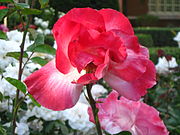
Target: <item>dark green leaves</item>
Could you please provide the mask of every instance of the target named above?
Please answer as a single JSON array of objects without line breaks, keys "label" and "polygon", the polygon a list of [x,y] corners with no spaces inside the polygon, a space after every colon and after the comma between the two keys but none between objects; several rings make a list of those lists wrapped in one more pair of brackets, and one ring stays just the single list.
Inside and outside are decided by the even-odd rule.
[{"label": "dark green leaves", "polygon": [[50,0],[39,0],[39,2],[41,6],[41,8],[44,8],[48,5],[49,1]]},{"label": "dark green leaves", "polygon": [[18,80],[13,78],[8,77],[4,79],[8,80],[7,81],[18,89],[21,90],[25,95],[26,91],[26,85],[22,82]]},{"label": "dark green leaves", "polygon": [[6,32],[5,34],[4,32],[0,30],[0,39],[2,39],[6,40],[7,38]]},{"label": "dark green leaves", "polygon": [[30,51],[36,52],[45,53],[53,55],[55,55],[56,50],[50,46],[45,44],[42,44],[37,46],[32,50]]},{"label": "dark green leaves", "polygon": [[2,126],[1,124],[0,126],[0,135],[7,135],[6,131]]},{"label": "dark green leaves", "polygon": [[41,105],[31,96],[33,95],[28,94],[28,95],[33,103],[35,105],[39,107],[41,107]]},{"label": "dark green leaves", "polygon": [[[15,58],[15,59],[19,60],[20,54],[20,52],[9,52],[5,55],[7,56]],[[24,51],[23,58],[28,58],[28,54],[25,52]]]},{"label": "dark green leaves", "polygon": [[13,0],[0,0],[0,2],[12,2],[13,4]]},{"label": "dark green leaves", "polygon": [[37,9],[26,8],[22,10],[22,13],[25,15],[37,15],[41,13],[41,11]]},{"label": "dark green leaves", "polygon": [[50,46],[45,44],[44,43],[44,36],[42,34],[38,34],[35,40],[34,44],[33,44],[27,48],[27,51],[32,52],[36,52],[45,53],[53,55],[55,55],[56,50]]},{"label": "dark green leaves", "polygon": [[16,3],[15,5],[17,9],[22,9],[29,8],[29,5],[25,3]]},{"label": "dark green leaves", "polygon": [[41,65],[42,66],[43,66],[48,63],[48,61],[40,57],[35,57],[31,58],[31,59],[33,63],[37,63]]},{"label": "dark green leaves", "polygon": [[124,131],[119,134],[120,135],[131,135],[131,133],[127,131]]},{"label": "dark green leaves", "polygon": [[0,91],[0,100],[2,103],[3,97],[3,95]]},{"label": "dark green leaves", "polygon": [[2,21],[2,20],[6,15],[8,13],[8,9],[4,9],[0,10],[0,21]]}]

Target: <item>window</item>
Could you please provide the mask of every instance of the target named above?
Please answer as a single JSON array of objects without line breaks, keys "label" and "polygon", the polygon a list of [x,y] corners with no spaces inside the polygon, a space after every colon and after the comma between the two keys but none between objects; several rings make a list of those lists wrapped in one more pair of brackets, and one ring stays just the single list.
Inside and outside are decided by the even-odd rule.
[{"label": "window", "polygon": [[160,15],[180,15],[180,0],[149,0],[148,6],[149,8],[149,13],[151,14],[158,15],[162,16]]}]

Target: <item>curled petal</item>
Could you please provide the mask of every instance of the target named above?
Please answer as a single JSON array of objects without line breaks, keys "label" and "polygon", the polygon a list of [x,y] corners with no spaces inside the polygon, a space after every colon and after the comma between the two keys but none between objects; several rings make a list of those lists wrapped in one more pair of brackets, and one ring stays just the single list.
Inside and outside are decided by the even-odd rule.
[{"label": "curled petal", "polygon": [[121,78],[120,77],[110,73],[107,73],[104,77],[105,81],[115,90],[121,95],[129,99],[134,100],[139,100],[141,96],[143,96],[147,93],[146,89],[150,88],[156,84],[155,68],[153,63],[151,61],[147,61],[148,63],[146,67],[146,69],[144,73],[138,78],[130,81],[127,81]]},{"label": "curled petal", "polygon": [[105,27],[103,17],[98,12],[98,11],[91,8],[73,8],[73,9],[69,11],[66,15],[67,19],[74,22],[81,24],[85,27],[89,29],[95,29],[99,31],[104,31]]},{"label": "curled petal", "polygon": [[[100,102],[96,103],[96,107],[99,109],[98,114],[99,119],[101,126],[103,129],[111,134],[116,134],[123,131],[128,131],[132,133],[132,135],[167,135],[169,134],[164,124],[160,118],[159,115],[158,111],[154,109],[154,108],[147,105],[145,103],[132,101],[122,97],[118,101],[118,93],[114,91],[110,93],[110,94],[107,98],[98,100],[102,102]],[[91,108],[88,108],[88,112],[90,117],[90,121],[94,123],[94,120]]]},{"label": "curled petal", "polygon": [[64,17],[62,17],[56,22],[53,28],[53,34],[55,39],[57,43],[56,60],[56,66],[59,71],[65,74],[70,73],[73,68],[73,66],[72,66],[68,56],[68,46],[74,35],[76,35],[80,28],[80,24],[77,24],[73,22],[68,20]]},{"label": "curled petal", "polygon": [[101,9],[103,10],[99,10],[99,13],[103,16],[105,24],[106,30],[107,31],[109,31],[115,29],[121,30],[126,33],[131,35],[135,33],[134,32],[133,29],[128,19],[121,13],[115,10],[111,9]]},{"label": "curled petal", "polygon": [[69,108],[70,108],[75,105],[79,98],[83,85],[70,83],[73,81],[73,80],[79,78],[80,76],[77,71],[70,72],[70,73],[65,75],[61,73],[56,69],[54,60],[51,61],[39,70],[35,72],[25,79],[25,81],[24,81],[28,88],[28,92],[43,106],[50,109],[55,110],[63,110]]}]

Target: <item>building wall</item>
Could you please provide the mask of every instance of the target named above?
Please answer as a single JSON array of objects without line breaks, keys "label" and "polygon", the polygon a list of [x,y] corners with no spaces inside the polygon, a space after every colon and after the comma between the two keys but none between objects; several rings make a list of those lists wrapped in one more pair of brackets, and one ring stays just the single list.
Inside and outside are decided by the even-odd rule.
[{"label": "building wall", "polygon": [[126,10],[126,15],[129,16],[137,16],[142,15],[148,13],[148,0],[126,0],[126,8],[125,6]]}]

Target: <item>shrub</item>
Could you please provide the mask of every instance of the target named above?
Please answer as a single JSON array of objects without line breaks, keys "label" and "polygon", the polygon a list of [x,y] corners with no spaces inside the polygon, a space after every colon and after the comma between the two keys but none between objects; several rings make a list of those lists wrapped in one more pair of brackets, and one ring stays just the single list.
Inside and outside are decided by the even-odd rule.
[{"label": "shrub", "polygon": [[145,14],[145,15],[138,16],[136,20],[136,24],[139,26],[155,26],[157,23],[159,18],[158,17],[153,15],[149,15]]},{"label": "shrub", "polygon": [[47,44],[53,46],[54,44],[54,37],[51,35],[46,35],[45,38],[45,44]]},{"label": "shrub", "polygon": [[136,35],[138,38],[140,44],[149,48],[149,47],[153,47],[154,45],[152,37],[150,34],[136,34]]},{"label": "shrub", "polygon": [[173,40],[173,39],[178,31],[180,31],[180,28],[164,28],[150,27],[152,28],[146,27],[140,27],[142,28],[138,27],[140,28],[134,28],[135,33],[138,34],[149,34],[151,35],[154,42],[154,45],[158,47],[160,47],[169,46],[174,47],[178,46],[177,42]]},{"label": "shrub", "polygon": [[162,47],[156,48],[152,47],[154,48],[149,48],[150,55],[150,59],[156,64],[157,64],[158,58],[157,51],[160,49],[164,50],[165,53],[170,55],[176,58],[177,63],[180,64],[180,48],[174,47]]}]

